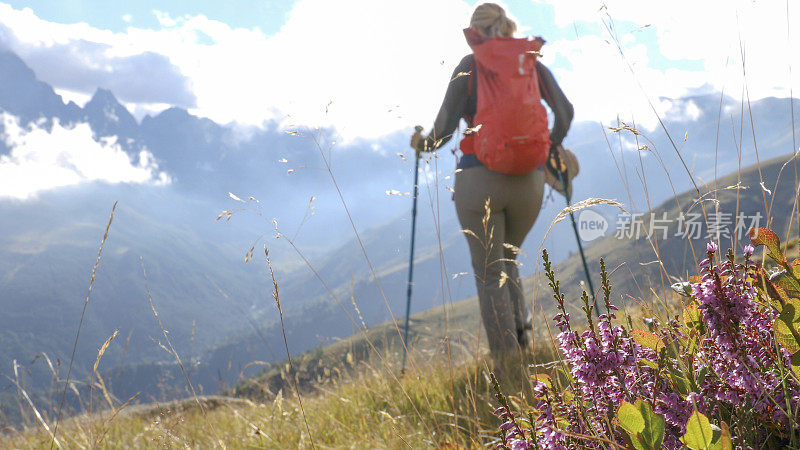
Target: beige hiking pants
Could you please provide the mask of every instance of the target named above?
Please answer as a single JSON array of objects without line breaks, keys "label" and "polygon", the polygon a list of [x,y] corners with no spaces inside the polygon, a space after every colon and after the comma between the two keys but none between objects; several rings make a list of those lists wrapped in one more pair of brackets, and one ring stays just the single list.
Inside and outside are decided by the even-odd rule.
[{"label": "beige hiking pants", "polygon": [[[524,175],[508,175],[491,171],[483,165],[464,169],[455,175],[455,206],[462,229],[472,231],[465,233],[468,242],[479,298],[481,316],[486,332],[492,356],[496,359],[518,348],[518,331],[530,327],[531,319],[530,309],[524,297],[514,250],[504,247],[504,242],[519,248],[535,222],[541,207],[544,185],[544,170],[540,169]],[[509,278],[501,286],[502,272]],[[489,200],[490,213],[487,218],[486,205]]]}]

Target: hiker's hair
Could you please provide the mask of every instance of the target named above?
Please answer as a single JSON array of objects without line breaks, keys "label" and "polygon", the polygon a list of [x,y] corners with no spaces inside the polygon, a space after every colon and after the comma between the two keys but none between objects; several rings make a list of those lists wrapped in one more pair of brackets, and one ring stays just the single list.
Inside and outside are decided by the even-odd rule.
[{"label": "hiker's hair", "polygon": [[504,9],[500,6],[494,3],[483,3],[476,8],[470,20],[470,26],[476,26],[487,37],[491,38],[498,37],[511,37],[516,30],[516,25],[514,21],[507,17]]}]

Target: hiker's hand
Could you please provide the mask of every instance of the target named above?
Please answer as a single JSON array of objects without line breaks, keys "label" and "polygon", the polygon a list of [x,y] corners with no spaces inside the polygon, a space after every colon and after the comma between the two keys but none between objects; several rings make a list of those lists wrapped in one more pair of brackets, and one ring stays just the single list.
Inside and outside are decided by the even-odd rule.
[{"label": "hiker's hand", "polygon": [[422,147],[423,147],[426,138],[422,135],[423,127],[419,126],[415,126],[415,131],[411,138],[410,145],[415,151],[418,156],[420,152],[424,151]]},{"label": "hiker's hand", "polygon": [[547,168],[554,176],[558,177],[560,176],[565,182],[567,179],[567,167],[565,162],[561,156],[560,151],[562,148],[560,144],[551,146],[546,164]]}]

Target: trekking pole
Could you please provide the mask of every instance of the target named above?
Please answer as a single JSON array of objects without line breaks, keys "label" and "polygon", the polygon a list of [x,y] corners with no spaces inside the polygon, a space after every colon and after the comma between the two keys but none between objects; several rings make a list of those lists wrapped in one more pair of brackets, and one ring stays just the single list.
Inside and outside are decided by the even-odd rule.
[{"label": "trekking pole", "polygon": [[[405,322],[403,341],[402,343],[404,349],[402,363],[401,373],[405,373],[408,348],[408,337],[411,301],[412,296],[414,257],[415,235],[417,208],[418,186],[419,161],[420,159],[419,152],[415,148],[415,168],[414,173],[412,217],[412,223],[410,245],[409,268],[407,292],[407,298]],[[424,128],[420,126],[415,126],[416,133],[421,133]]]},{"label": "trekking pole", "polygon": [[[586,279],[594,304],[595,315],[599,317],[599,311],[596,296],[582,245],[579,235],[577,225],[572,210],[569,214],[576,239],[585,274]],[[563,188],[568,209],[571,204],[570,194],[567,188],[567,184],[562,171],[558,169],[558,176]],[[559,169],[561,166],[560,158],[556,152],[556,156],[558,161]]]}]

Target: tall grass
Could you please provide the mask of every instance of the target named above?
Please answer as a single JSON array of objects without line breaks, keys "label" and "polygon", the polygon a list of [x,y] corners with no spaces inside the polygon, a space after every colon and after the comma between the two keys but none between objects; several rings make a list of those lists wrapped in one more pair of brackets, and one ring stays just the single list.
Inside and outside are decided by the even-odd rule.
[{"label": "tall grass", "polygon": [[97,270],[100,263],[103,248],[108,237],[109,231],[114,217],[114,213],[116,209],[117,203],[115,202],[112,209],[103,237],[101,241],[96,260],[93,268],[87,293],[78,325],[66,379],[61,397],[58,404],[58,410],[56,418],[56,423],[53,429],[51,447],[56,444],[56,437],[61,419],[62,411],[66,398],[67,389],[70,385],[71,374],[80,335],[86,311],[96,276]]},{"label": "tall grass", "polygon": [[[419,378],[404,377],[398,381],[384,377],[378,361],[355,363],[355,369],[343,380],[320,384],[303,396],[303,410],[293,393],[284,391],[252,401],[217,400],[200,397],[201,408],[195,399],[154,406],[147,410],[130,408],[111,418],[109,413],[75,416],[62,423],[62,435],[67,437],[69,447],[146,447],[151,445],[237,448],[257,446],[267,448],[312,447],[309,435],[304,426],[304,413],[316,446],[331,448],[421,448],[462,445],[480,446],[484,441],[494,439],[496,422],[489,407],[493,392],[484,366],[477,362],[447,366],[438,356],[428,359]],[[3,445],[20,448],[39,446],[50,436],[43,430],[6,436]],[[87,430],[100,420],[108,424],[101,439],[93,442]],[[426,433],[423,423],[446,422],[440,433]],[[514,405],[525,405],[522,397],[511,395]],[[506,382],[504,388],[516,391],[516,383]],[[547,361],[552,355],[541,354],[540,358]],[[208,432],[212,425],[217,435]]]}]

